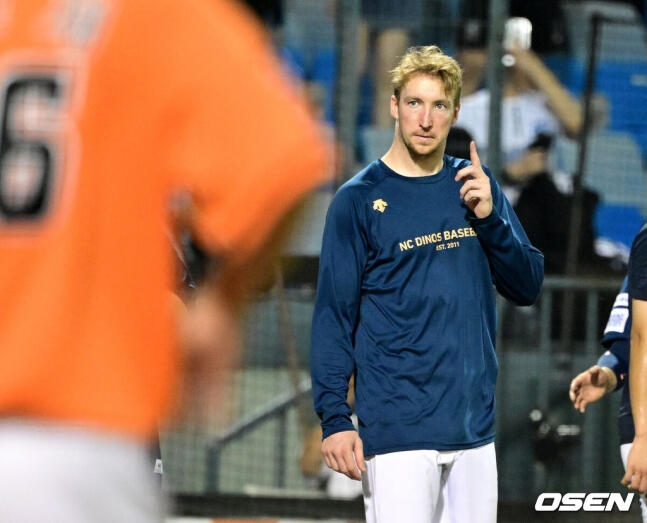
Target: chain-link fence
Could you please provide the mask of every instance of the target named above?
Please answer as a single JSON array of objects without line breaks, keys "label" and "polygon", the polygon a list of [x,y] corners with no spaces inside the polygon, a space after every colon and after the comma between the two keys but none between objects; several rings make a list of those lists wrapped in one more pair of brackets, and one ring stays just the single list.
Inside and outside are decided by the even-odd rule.
[{"label": "chain-link fence", "polygon": [[[580,143],[589,144],[582,168],[583,187],[593,199],[582,215],[591,243],[579,252],[578,273],[572,279],[549,278],[537,307],[516,309],[500,302],[498,348],[500,371],[497,395],[497,443],[501,521],[543,521],[532,509],[539,492],[617,492],[621,471],[615,418],[618,400],[614,395],[591,407],[585,418],[573,411],[567,396],[571,377],[594,363],[601,349],[598,340],[624,271],[629,245],[647,213],[645,162],[647,148],[647,69],[646,32],[643,14],[629,3],[556,2],[555,20],[537,20],[537,27],[563,27],[555,47],[546,46],[540,58],[564,89],[585,107],[584,98],[594,12],[601,16],[589,127],[569,134],[557,124],[548,144],[527,144],[547,154],[544,174],[551,191],[535,194],[537,206],[520,213],[528,217],[528,234],[547,235],[547,264],[558,273],[564,266],[548,264],[554,257],[565,256],[573,198],[574,173],[578,173]],[[212,424],[197,426],[188,421],[163,431],[161,439],[165,470],[164,489],[180,496],[179,512],[217,516],[363,517],[358,491],[348,491],[349,501],[332,501],[316,459],[306,455],[317,426],[309,392],[309,343],[317,264],[325,213],[335,188],[319,190],[306,217],[301,220],[286,252],[295,271],[286,271],[285,281],[253,302],[244,320],[245,341],[241,364],[228,387],[225,401],[214,405]],[[437,1],[283,0],[282,22],[273,28],[275,43],[289,70],[304,81],[322,119],[340,143],[337,179],[341,184],[362,165],[384,155],[393,137],[393,123],[388,111],[390,88],[386,74],[408,45],[435,43],[461,60],[469,85],[464,100],[487,87],[487,2]],[[495,173],[502,184],[509,183],[511,199],[538,184],[536,176],[515,184],[511,174]],[[560,309],[565,291],[573,294],[568,316]],[[562,340],[564,320],[572,322],[567,343]],[[563,203],[561,216],[548,197]],[[502,155],[504,171],[510,158]],[[518,14],[512,1],[510,15]],[[502,126],[506,125],[504,100]]]}]

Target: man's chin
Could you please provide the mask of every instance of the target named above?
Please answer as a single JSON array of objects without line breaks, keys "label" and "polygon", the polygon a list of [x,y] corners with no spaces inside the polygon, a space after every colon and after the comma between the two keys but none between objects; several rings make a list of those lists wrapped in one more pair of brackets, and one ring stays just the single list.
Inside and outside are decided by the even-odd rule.
[{"label": "man's chin", "polygon": [[438,144],[421,145],[419,144],[409,144],[407,147],[411,156],[416,157],[422,158],[432,156],[437,152],[438,148]]}]

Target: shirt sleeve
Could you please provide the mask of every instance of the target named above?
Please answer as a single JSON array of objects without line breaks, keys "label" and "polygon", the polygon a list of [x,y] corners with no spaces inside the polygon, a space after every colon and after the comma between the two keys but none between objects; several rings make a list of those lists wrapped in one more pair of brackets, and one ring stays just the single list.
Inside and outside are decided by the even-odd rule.
[{"label": "shirt sleeve", "polygon": [[541,92],[537,91],[528,95],[529,97],[530,103],[526,110],[532,113],[535,117],[533,124],[533,129],[536,135],[541,133],[554,134],[558,133],[561,126],[559,120],[550,109],[547,96]]},{"label": "shirt sleeve", "polygon": [[321,253],[316,301],[313,315],[311,349],[311,366],[313,393],[315,409],[321,420],[324,438],[341,431],[354,429],[351,419],[351,409],[347,402],[347,395],[350,378],[354,370],[353,339],[358,320],[361,289],[361,280],[367,257],[367,243],[356,206],[348,191],[342,188],[333,199],[327,214]]},{"label": "shirt sleeve", "polygon": [[647,300],[647,226],[644,226],[634,240],[631,250],[628,271],[628,289],[629,295],[632,299]]},{"label": "shirt sleeve", "polygon": [[631,328],[630,305],[628,291],[628,278],[625,276],[620,290],[615,299],[606,324],[601,342],[605,348],[609,348],[616,340],[629,340]]},{"label": "shirt sleeve", "polygon": [[488,217],[481,219],[473,217],[471,222],[488,257],[494,283],[499,293],[519,305],[530,305],[535,302],[540,292],[544,274],[542,253],[531,244],[512,207],[488,169],[483,168],[490,179],[492,192],[493,208],[491,213]]},{"label": "shirt sleeve", "polygon": [[627,289],[629,280],[625,277],[621,288],[615,300],[606,325],[601,343],[608,350],[599,357],[597,364],[611,369],[615,374],[618,382],[616,388],[617,389],[622,387],[626,381],[629,364],[629,355],[631,322]]},{"label": "shirt sleeve", "polygon": [[627,377],[628,369],[629,341],[627,340],[617,340],[611,344],[610,348],[599,357],[597,364],[601,367],[607,367],[611,369],[616,376],[617,381],[616,390],[624,386]]}]

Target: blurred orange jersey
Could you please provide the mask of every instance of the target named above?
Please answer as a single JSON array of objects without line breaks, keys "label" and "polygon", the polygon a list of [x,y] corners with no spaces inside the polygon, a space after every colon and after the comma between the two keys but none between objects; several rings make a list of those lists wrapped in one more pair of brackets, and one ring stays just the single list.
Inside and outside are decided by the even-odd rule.
[{"label": "blurred orange jersey", "polygon": [[308,191],[325,180],[325,154],[316,128],[303,103],[280,74],[261,29],[236,6],[217,0],[0,0],[0,272],[0,415],[37,417],[112,429],[142,438],[150,436],[167,405],[177,369],[177,357],[167,292],[172,284],[172,258],[165,232],[169,199],[174,191],[185,190],[192,195],[196,213],[196,229],[202,244],[226,256],[243,259],[253,256],[287,210]]}]

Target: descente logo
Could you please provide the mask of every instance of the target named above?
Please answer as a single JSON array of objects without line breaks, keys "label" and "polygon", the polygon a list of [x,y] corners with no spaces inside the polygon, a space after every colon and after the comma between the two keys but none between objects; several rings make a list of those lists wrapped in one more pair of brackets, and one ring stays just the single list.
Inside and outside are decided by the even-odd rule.
[{"label": "descente logo", "polygon": [[580,511],[611,512],[616,506],[619,511],[627,512],[630,508],[634,497],[634,493],[628,493],[624,499],[620,493],[567,493],[563,495],[560,493],[543,493],[538,496],[535,506],[535,510],[548,512],[559,511]]}]

